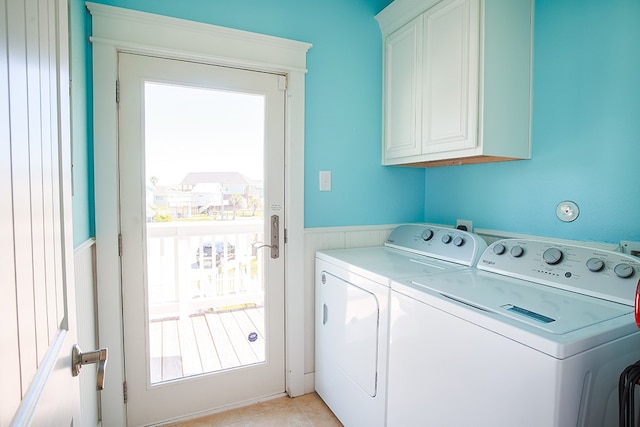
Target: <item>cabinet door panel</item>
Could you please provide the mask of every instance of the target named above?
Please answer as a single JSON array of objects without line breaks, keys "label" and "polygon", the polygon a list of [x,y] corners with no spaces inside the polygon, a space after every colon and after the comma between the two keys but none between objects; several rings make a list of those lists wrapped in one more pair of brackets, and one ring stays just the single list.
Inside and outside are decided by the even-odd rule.
[{"label": "cabinet door panel", "polygon": [[385,126],[384,130],[385,148],[385,159],[421,154],[421,145],[419,137],[421,131],[420,108],[421,81],[420,72],[422,53],[422,19],[416,19],[387,38],[385,49],[386,60],[385,77]]},{"label": "cabinet door panel", "polygon": [[478,80],[479,9],[477,0],[452,0],[441,3],[424,14],[424,44],[425,48],[424,63],[423,110],[422,153],[431,153],[476,147],[477,142]]},{"label": "cabinet door panel", "polygon": [[531,80],[533,11],[533,0],[395,0],[376,16],[385,41],[385,60],[383,164],[392,164],[428,167],[513,160],[530,158]]}]

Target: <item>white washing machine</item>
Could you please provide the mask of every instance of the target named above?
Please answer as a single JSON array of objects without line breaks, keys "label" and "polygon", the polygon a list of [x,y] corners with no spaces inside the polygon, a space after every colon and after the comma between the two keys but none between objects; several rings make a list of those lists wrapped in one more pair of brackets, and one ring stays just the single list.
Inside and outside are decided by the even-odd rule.
[{"label": "white washing machine", "polygon": [[409,276],[442,274],[449,271],[466,269],[474,265],[486,246],[485,242],[476,235],[459,230],[431,225],[402,225],[393,230],[383,247],[375,247],[318,251],[316,255],[315,386],[318,393],[344,425],[348,427],[365,427],[384,426],[386,421],[386,387],[390,280]]},{"label": "white washing machine", "polygon": [[618,426],[618,380],[623,368],[640,359],[640,334],[634,320],[634,300],[636,284],[640,275],[639,259],[620,253],[534,240],[501,240],[490,245],[479,259],[477,269],[439,275],[400,279],[392,282],[388,385],[388,427],[428,426],[555,427],[580,426]]}]

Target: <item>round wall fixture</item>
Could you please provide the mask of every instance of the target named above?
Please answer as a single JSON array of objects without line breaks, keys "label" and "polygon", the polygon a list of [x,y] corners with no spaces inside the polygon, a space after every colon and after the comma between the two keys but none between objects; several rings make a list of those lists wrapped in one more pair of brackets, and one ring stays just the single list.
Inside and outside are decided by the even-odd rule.
[{"label": "round wall fixture", "polygon": [[556,214],[559,219],[564,222],[572,222],[578,217],[579,213],[579,208],[577,204],[571,201],[563,201],[557,205]]}]

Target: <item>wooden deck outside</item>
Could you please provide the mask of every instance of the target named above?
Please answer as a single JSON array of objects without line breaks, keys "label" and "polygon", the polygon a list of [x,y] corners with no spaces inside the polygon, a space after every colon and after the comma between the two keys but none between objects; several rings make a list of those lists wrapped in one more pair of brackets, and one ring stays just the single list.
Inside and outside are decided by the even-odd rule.
[{"label": "wooden deck outside", "polygon": [[263,362],[265,358],[264,323],[264,307],[246,307],[220,312],[209,312],[178,319],[166,319],[149,322],[151,384],[169,380],[212,372]]}]

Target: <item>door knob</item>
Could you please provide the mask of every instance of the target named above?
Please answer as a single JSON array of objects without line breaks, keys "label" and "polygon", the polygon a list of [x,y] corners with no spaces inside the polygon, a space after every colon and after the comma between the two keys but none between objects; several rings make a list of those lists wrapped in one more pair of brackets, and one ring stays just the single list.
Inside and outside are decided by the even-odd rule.
[{"label": "door knob", "polygon": [[73,376],[77,376],[79,373],[83,365],[90,364],[97,364],[97,390],[102,390],[104,387],[104,377],[108,354],[107,348],[101,348],[101,349],[89,352],[83,352],[77,344],[74,344],[72,348],[72,372]]}]

